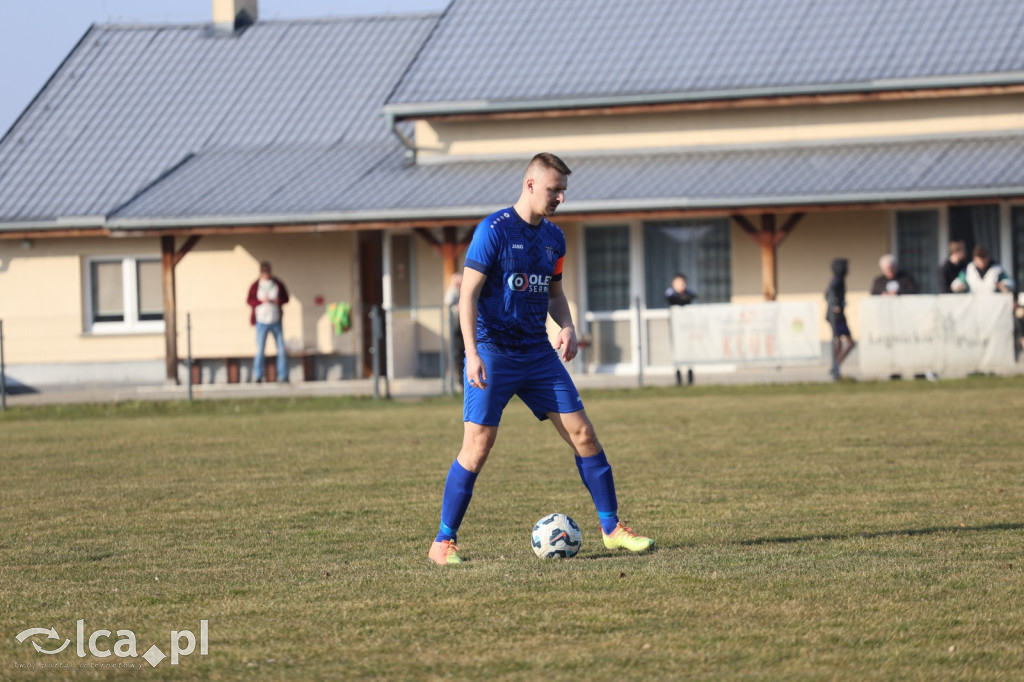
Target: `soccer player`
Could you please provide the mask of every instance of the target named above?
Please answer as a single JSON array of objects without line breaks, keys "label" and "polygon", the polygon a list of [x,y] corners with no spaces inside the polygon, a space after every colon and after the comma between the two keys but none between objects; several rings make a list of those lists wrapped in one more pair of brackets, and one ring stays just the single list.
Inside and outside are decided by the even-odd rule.
[{"label": "soccer player", "polygon": [[[521,194],[514,206],[492,213],[477,226],[466,256],[459,307],[465,346],[464,401],[464,437],[462,447],[447,476],[442,503],[440,528],[428,557],[439,565],[462,563],[456,544],[457,532],[471,500],[474,483],[494,445],[502,412],[513,395],[518,395],[539,420],[548,419],[574,450],[577,469],[596,506],[606,549],[622,548],[641,553],[655,544],[619,522],[612,471],[578,393],[562,361],[571,361],[578,352],[576,333],[562,285],[562,269],[566,248],[563,232],[548,219],[564,200],[570,168],[554,154],[540,153],[531,160],[524,175]],[[560,328],[554,350],[547,337],[546,319],[548,314]]]}]

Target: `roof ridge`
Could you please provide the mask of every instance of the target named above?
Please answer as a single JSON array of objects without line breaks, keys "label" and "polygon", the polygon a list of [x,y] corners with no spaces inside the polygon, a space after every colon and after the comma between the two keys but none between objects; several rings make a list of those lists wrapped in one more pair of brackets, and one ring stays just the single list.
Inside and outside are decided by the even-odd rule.
[{"label": "roof ridge", "polygon": [[[282,18],[261,19],[249,26],[247,30],[273,24],[312,24],[355,23],[367,21],[403,21],[407,20],[436,18],[441,16],[443,12],[411,12],[402,13],[338,16]],[[188,22],[173,22],[161,23],[155,22],[97,23],[93,25],[96,29],[113,31],[126,30],[158,30],[162,29],[177,30],[207,29],[213,25],[212,21],[203,22],[192,21]]]}]

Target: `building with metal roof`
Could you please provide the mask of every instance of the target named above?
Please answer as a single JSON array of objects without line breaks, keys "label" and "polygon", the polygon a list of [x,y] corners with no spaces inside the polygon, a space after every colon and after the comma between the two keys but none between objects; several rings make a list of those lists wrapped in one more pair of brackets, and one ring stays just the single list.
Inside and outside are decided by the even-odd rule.
[{"label": "building with metal roof", "polygon": [[[199,356],[234,359],[252,353],[246,327],[235,320],[238,292],[260,260],[270,259],[295,292],[286,323],[291,354],[334,358],[323,376],[356,376],[370,366],[369,309],[435,306],[477,219],[514,200],[524,164],[537,150],[559,153],[574,170],[559,222],[578,268],[565,282],[581,332],[592,336],[593,351],[579,371],[664,366],[664,285],[673,272],[684,268],[707,301],[820,300],[832,256],[851,259],[851,306],[866,292],[878,255],[894,251],[929,290],[949,239],[983,243],[1024,279],[1024,55],[1024,5],[1006,0],[901,0],[897,2],[646,0],[618,4],[603,0],[454,0],[444,14],[262,22],[254,0],[215,0],[235,22],[179,26],[94,26],[87,32],[0,143],[0,318],[7,318],[13,361],[32,377],[50,377],[51,365],[76,366],[60,376],[91,378],[157,366],[168,379],[180,375],[181,312],[194,314]],[[406,317],[389,325],[389,374],[422,373],[437,364],[441,323]],[[357,310],[354,333],[334,336],[324,308],[331,301],[351,301]],[[395,336],[420,339],[403,351]],[[643,308],[640,323],[628,311]]]},{"label": "building with metal roof", "polygon": [[397,116],[511,112],[659,104],[689,101],[914,90],[1020,83],[1024,80],[1024,5],[1013,0],[869,0],[853,3],[836,0],[633,0],[569,0],[553,3],[537,0],[477,0],[453,2],[434,34],[389,99],[386,111]]}]

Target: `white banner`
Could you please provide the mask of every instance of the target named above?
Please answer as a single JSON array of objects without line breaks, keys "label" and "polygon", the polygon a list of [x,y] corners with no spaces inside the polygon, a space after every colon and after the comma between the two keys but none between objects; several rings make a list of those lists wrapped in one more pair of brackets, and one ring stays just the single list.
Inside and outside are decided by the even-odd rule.
[{"label": "white banner", "polygon": [[669,307],[673,361],[677,366],[704,363],[769,362],[779,364],[820,360],[821,344],[818,338],[818,307],[812,302],[767,302],[754,304],[722,304],[673,306]]},{"label": "white banner", "polygon": [[859,354],[861,372],[871,375],[885,375],[934,372],[943,375],[1006,370],[1014,365],[1012,298],[1009,294],[874,296],[863,299],[860,304],[860,325]]}]

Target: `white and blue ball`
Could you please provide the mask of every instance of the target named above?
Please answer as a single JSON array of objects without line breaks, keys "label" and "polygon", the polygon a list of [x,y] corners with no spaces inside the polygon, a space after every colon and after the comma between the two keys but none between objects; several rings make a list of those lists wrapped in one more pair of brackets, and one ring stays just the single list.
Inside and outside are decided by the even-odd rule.
[{"label": "white and blue ball", "polygon": [[579,526],[567,514],[553,513],[541,518],[534,527],[532,533],[532,546],[536,555],[541,558],[568,558],[577,554],[581,545],[581,534]]}]

